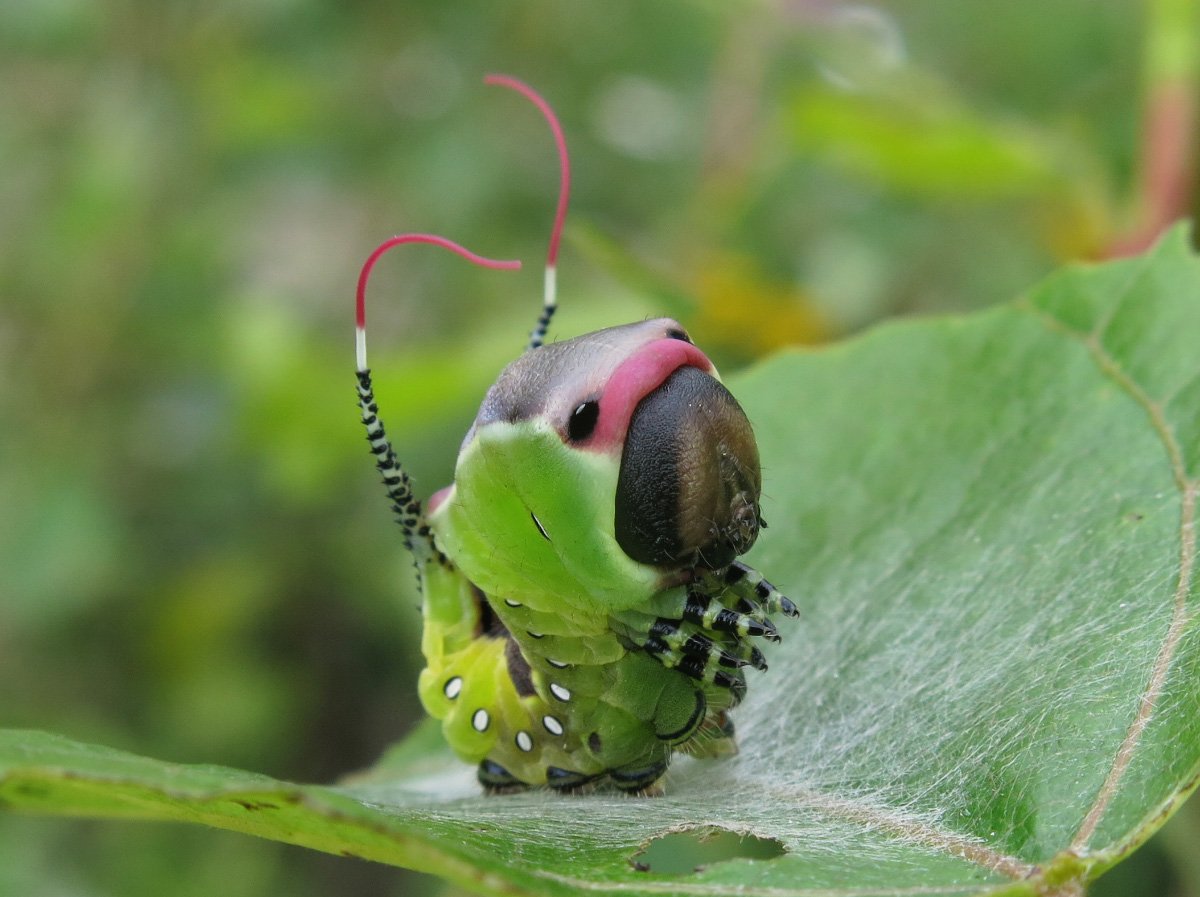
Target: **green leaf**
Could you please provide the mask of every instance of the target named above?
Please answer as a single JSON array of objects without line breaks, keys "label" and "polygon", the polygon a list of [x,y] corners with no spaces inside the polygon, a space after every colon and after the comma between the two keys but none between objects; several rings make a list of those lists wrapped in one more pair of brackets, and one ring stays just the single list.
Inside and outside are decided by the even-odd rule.
[{"label": "green leaf", "polygon": [[792,131],[799,150],[832,162],[850,173],[871,179],[891,189],[919,196],[949,198],[958,202],[1031,195],[1063,180],[1064,175],[1091,171],[1091,160],[1082,165],[1080,148],[1072,146],[1074,169],[1065,164],[1068,154],[1064,139],[1055,139],[1028,126],[987,119],[946,91],[943,85],[921,81],[904,90],[898,86],[880,95],[862,95],[827,89],[811,89],[796,96],[792,110]]},{"label": "green leaf", "polygon": [[[332,787],[294,785],[230,769],[172,765],[28,731],[0,733],[0,803],[24,811],[193,821],[423,870],[485,893],[663,895],[1071,894],[1146,839],[1194,787],[1200,768],[1200,631],[1196,623],[1195,524],[1200,423],[1200,267],[1178,229],[1147,258],[1064,270],[1015,304],[968,317],[892,324],[846,344],[776,357],[732,381],[761,437],[769,521],[752,560],[795,597],[802,610],[736,714],[743,752],[731,761],[678,761],[662,798],[531,794],[486,798],[427,724],[365,776]],[[677,832],[754,836],[751,850],[729,849],[699,872],[656,862],[650,841]]]}]

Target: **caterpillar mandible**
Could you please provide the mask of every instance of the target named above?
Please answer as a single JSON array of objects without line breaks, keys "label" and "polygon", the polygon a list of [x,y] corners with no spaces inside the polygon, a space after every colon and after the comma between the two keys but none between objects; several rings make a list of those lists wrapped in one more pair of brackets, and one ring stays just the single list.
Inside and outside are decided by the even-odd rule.
[{"label": "caterpillar mandible", "polygon": [[365,350],[365,289],[371,269],[384,251],[407,242],[433,243],[489,268],[517,268],[520,262],[487,260],[440,236],[408,233],[388,239],[369,256],[358,279],[356,332],[358,399],[367,438],[421,581],[425,667],[419,678],[419,697],[461,759],[477,764],[480,784],[493,793],[540,785],[571,792],[605,780],[630,793],[656,793],[673,751],[715,757],[736,751],[730,711],[745,695],[745,668],[767,669],[755,639],[780,640],[772,615],[797,616],[795,604],[738,558],[752,547],[761,528],[759,452],[749,421],[709,360],[677,322],[664,318],[621,325],[560,342],[543,344],[556,304],[556,255],[569,194],[569,168],[562,130],[552,110],[532,88],[508,76],[490,76],[484,81],[516,90],[539,108],[552,130],[560,157],[561,189],[547,258],[544,305],[524,354],[505,368],[487,393],[457,457],[454,484],[434,494],[423,509],[379,419]]}]

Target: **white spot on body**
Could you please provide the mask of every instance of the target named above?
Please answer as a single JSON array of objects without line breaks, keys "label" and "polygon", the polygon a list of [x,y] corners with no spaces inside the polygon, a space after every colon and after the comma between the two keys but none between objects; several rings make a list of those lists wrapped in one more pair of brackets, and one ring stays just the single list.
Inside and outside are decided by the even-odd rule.
[{"label": "white spot on body", "polygon": [[472,727],[477,731],[482,733],[488,728],[490,721],[490,717],[486,709],[481,708],[476,710],[472,717]]},{"label": "white spot on body", "polygon": [[451,700],[456,699],[462,691],[463,683],[462,677],[458,676],[454,676],[445,683],[443,690],[446,697]]},{"label": "white spot on body", "polygon": [[570,700],[571,696],[571,692],[565,687],[557,683],[550,683],[549,688],[554,697],[561,701],[566,702]]},{"label": "white spot on body", "polygon": [[522,730],[517,732],[515,739],[516,746],[523,752],[530,752],[533,748],[533,741],[531,735],[527,732]]},{"label": "white spot on body", "polygon": [[561,736],[564,731],[562,723],[555,717],[551,715],[545,715],[542,720],[543,724],[547,731],[556,736]]}]

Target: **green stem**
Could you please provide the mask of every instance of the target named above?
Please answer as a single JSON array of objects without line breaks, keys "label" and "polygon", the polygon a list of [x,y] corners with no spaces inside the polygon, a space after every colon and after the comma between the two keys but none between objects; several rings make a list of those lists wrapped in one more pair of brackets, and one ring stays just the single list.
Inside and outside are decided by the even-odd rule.
[{"label": "green stem", "polygon": [[1146,48],[1146,73],[1148,85],[1152,93],[1156,85],[1174,82],[1188,83],[1194,87],[1198,69],[1198,44],[1200,40],[1200,5],[1194,0],[1149,0],[1148,30]]}]

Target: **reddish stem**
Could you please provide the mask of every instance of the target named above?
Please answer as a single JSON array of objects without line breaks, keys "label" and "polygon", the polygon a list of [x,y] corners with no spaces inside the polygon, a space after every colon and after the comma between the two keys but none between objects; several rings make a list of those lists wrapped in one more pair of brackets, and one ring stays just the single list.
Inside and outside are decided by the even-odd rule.
[{"label": "reddish stem", "polygon": [[1139,196],[1142,206],[1139,210],[1139,222],[1133,231],[1122,236],[1108,247],[1108,257],[1120,257],[1143,252],[1159,237],[1164,229],[1187,213],[1194,179],[1193,155],[1197,116],[1196,99],[1192,86],[1179,83],[1159,84],[1148,102],[1140,155]]}]

